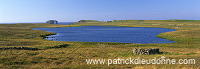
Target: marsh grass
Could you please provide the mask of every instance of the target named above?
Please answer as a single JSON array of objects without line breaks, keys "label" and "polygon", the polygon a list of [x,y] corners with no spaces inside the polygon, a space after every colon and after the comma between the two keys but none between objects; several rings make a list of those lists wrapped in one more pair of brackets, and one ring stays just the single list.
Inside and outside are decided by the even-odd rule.
[{"label": "marsh grass", "polygon": [[[41,24],[0,24],[0,47],[26,47],[37,48],[42,49],[37,51],[25,50],[0,50],[0,68],[38,68],[127,68],[150,69],[155,69],[159,68],[166,69],[196,69],[200,68],[200,46],[200,25],[186,25],[189,24],[200,24],[200,20],[141,20],[118,20],[120,21],[108,22],[86,22],[78,23],[67,25]],[[169,40],[176,41],[175,43],[151,44],[146,44],[124,43],[99,42],[69,42],[51,41],[43,39],[46,35],[52,35],[56,33],[54,33],[37,30],[31,30],[31,28],[46,27],[68,27],[89,26],[87,25],[113,26],[136,27],[152,27],[165,28],[176,29],[177,31],[161,33],[156,37],[164,38]],[[196,59],[196,64],[190,65],[174,65],[170,64],[160,65],[113,65],[109,66],[105,64],[106,65],[93,65],[95,64],[90,65],[86,64],[85,59],[93,59],[98,58],[102,59],[123,58],[130,58],[128,57],[137,58],[137,57],[144,58],[149,58],[160,57],[165,56],[169,58],[176,59],[180,59],[191,58]],[[135,55],[131,52],[133,48],[159,48],[162,53],[153,55]],[[183,24],[185,25],[178,25]]]}]

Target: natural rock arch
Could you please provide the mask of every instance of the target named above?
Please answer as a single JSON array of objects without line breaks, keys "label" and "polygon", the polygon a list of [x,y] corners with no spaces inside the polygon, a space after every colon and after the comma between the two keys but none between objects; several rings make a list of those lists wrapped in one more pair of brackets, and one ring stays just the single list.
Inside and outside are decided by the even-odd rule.
[{"label": "natural rock arch", "polygon": [[52,24],[58,24],[58,21],[56,20],[49,20],[45,23]]}]

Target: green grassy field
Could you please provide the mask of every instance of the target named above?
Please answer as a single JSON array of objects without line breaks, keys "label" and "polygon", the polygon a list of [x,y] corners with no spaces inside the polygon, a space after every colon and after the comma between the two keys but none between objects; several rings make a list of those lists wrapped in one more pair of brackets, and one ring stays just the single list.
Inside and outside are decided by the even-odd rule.
[{"label": "green grassy field", "polygon": [[[173,68],[178,69],[199,69],[200,67],[200,28],[200,20],[117,20],[112,22],[100,22],[96,21],[82,22],[76,23],[69,25],[65,25],[43,24],[0,24],[0,48],[11,47],[24,47],[37,48],[42,50],[0,50],[0,68],[93,68],[127,68],[150,69],[155,69],[160,68],[169,69]],[[152,27],[165,28],[176,29],[177,31],[161,33],[156,37],[164,38],[169,40],[176,41],[175,43],[151,44],[146,44],[124,43],[117,43],[95,42],[69,42],[51,41],[43,39],[43,36],[56,34],[54,33],[37,30],[31,30],[31,28],[46,27],[67,27],[86,26],[90,25],[98,25],[103,26],[110,25],[114,26],[133,27]],[[99,65],[91,64],[86,64],[86,59],[101,59],[124,58],[138,58],[136,57],[145,58],[152,58],[156,57],[158,58],[162,56],[173,59],[189,59],[191,58],[196,60],[196,64],[181,64],[183,65],[178,64],[172,65],[174,64],[160,64],[156,65],[152,64],[147,65],[143,64],[138,64],[127,65],[123,64],[119,65],[112,65],[108,66],[107,64],[97,64]],[[131,52],[133,48],[158,48],[164,53],[152,55],[135,55]],[[67,46],[63,48],[53,48],[58,46],[62,46],[65,45]]]}]

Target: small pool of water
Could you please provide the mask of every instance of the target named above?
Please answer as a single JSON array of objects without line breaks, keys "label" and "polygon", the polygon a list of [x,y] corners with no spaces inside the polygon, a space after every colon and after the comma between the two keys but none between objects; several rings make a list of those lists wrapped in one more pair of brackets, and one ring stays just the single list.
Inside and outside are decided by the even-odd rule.
[{"label": "small pool of water", "polygon": [[50,38],[46,38],[47,40],[60,41],[72,41],[89,42],[112,42],[129,43],[139,43],[144,44],[161,43],[172,43],[175,41],[170,41],[165,39],[156,37],[156,35],[157,35],[164,32],[168,32],[175,31],[174,29],[158,28],[142,27],[123,27],[105,26],[82,26],[78,27],[72,27],[54,28],[33,28],[33,30],[41,30],[56,33],[58,34],[56,35],[47,36]]}]

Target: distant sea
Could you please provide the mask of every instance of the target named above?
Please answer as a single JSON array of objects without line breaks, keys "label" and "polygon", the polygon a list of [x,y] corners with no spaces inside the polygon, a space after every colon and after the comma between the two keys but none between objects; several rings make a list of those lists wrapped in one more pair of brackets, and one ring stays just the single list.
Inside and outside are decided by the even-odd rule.
[{"label": "distant sea", "polygon": [[[58,22],[58,24],[63,25],[71,24],[72,23],[76,23],[74,22]],[[25,22],[28,23],[46,23],[44,22]],[[18,23],[0,23],[1,24],[20,24]]]},{"label": "distant sea", "polygon": [[74,22],[58,22],[58,24],[63,25],[67,25],[72,23],[76,23]]}]

